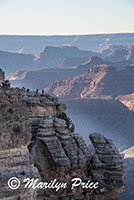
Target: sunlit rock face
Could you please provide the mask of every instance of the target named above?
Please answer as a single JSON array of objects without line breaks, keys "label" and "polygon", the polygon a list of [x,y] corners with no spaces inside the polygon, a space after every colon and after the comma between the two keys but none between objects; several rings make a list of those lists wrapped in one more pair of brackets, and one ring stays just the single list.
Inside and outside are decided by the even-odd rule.
[{"label": "sunlit rock face", "polygon": [[52,83],[46,88],[45,87],[45,92],[49,92],[49,93],[61,98],[67,99],[74,98],[83,98],[90,97],[95,96],[93,97],[99,96],[97,97],[104,96],[111,96],[115,97],[119,95],[128,94],[132,93],[133,91],[134,79],[133,81],[134,71],[134,67],[133,65],[126,67],[118,72],[113,66],[105,65],[96,65],[89,69],[87,73],[84,73],[79,76],[77,76],[64,80],[59,80],[55,81]]}]

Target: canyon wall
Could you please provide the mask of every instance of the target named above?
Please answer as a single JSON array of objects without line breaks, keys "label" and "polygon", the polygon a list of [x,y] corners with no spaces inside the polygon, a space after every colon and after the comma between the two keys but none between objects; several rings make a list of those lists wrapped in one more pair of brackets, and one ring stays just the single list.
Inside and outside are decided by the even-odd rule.
[{"label": "canyon wall", "polygon": [[129,94],[133,92],[133,88],[134,82],[133,78],[134,72],[134,65],[129,66],[119,71],[116,70],[115,67],[107,65],[96,65],[89,69],[87,73],[84,73],[79,76],[77,76],[64,80],[59,80],[55,81],[48,86],[44,91],[54,95],[58,97],[66,99],[75,98],[83,98],[95,96],[111,96],[115,97],[119,95]]},{"label": "canyon wall", "polygon": [[75,123],[76,131],[82,132],[82,135],[86,142],[87,144],[88,142],[88,137],[89,133],[95,132],[99,132],[104,134],[105,136],[110,138],[114,140],[116,145],[120,148],[120,147],[129,148],[134,145],[133,141],[134,141],[133,131],[134,129],[134,123],[133,125],[134,117],[134,113],[131,111],[122,103],[120,101],[110,97],[101,98],[90,98],[74,99],[70,99],[60,100],[67,105],[67,112],[74,122]]}]

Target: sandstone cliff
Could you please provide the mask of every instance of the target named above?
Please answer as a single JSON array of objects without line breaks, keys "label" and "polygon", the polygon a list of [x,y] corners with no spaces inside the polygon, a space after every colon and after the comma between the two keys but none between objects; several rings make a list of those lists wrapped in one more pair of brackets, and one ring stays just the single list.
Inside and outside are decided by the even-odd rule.
[{"label": "sandstone cliff", "polygon": [[60,81],[54,81],[51,85],[46,88],[45,87],[45,92],[48,92],[55,95],[55,96],[63,98],[82,98],[94,96],[116,96],[122,94],[126,94],[131,93],[133,92],[134,78],[133,80],[134,70],[134,66],[132,65],[123,69],[119,71],[117,71],[114,67],[106,65],[98,65],[91,68],[90,68],[88,72],[81,75],[66,80]]},{"label": "sandstone cliff", "polygon": [[[55,62],[52,57],[52,59],[45,58],[48,63],[47,68],[49,69],[42,69],[44,68],[42,64],[39,67],[38,65],[33,68],[37,70],[34,70],[28,66],[28,70],[18,70],[12,73],[7,77],[11,82],[13,87],[17,87],[16,86],[29,88],[32,90],[36,90],[37,88],[42,89],[49,86],[53,81],[58,80],[65,80],[72,77],[78,76],[84,73],[88,72],[88,70],[92,67],[96,65],[108,65],[113,66],[118,70],[130,65],[133,62],[128,61],[124,61],[113,63],[108,61],[104,61],[104,60],[96,56],[91,56],[90,58],[86,57],[69,58],[62,61],[59,68],[56,67],[58,66],[53,63]],[[80,64],[80,61],[84,61],[83,59],[88,58],[87,62]],[[54,69],[48,68],[50,64],[53,68]],[[81,65],[76,66],[76,62],[78,65],[78,63]]]},{"label": "sandstone cliff", "polygon": [[124,105],[128,107],[130,111],[134,111],[134,93],[131,94],[121,95],[116,98],[120,101],[121,101]]},{"label": "sandstone cliff", "polygon": [[[100,64],[105,64],[105,62],[99,58],[95,56],[90,58],[87,63],[86,63],[82,65],[74,67],[76,68],[60,69],[50,69],[34,70],[22,71],[18,70],[12,73],[8,76],[8,78],[11,82],[13,87],[16,87],[16,85],[20,87],[25,86],[23,87],[29,88],[33,90],[38,89],[36,88],[42,89],[50,85],[53,81],[58,80],[66,80],[66,79],[71,77],[78,76],[86,72],[92,67],[95,65]],[[52,66],[55,67],[55,65]],[[50,58],[49,60],[51,60]]]}]

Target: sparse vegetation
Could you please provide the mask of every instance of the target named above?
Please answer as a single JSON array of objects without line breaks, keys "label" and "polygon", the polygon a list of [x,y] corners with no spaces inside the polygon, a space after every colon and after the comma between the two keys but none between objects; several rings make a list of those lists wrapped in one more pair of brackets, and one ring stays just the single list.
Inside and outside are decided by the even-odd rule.
[{"label": "sparse vegetation", "polygon": [[65,120],[68,128],[69,128],[71,132],[74,132],[75,128],[75,126],[70,118],[64,113],[63,113],[58,116],[58,117]]}]

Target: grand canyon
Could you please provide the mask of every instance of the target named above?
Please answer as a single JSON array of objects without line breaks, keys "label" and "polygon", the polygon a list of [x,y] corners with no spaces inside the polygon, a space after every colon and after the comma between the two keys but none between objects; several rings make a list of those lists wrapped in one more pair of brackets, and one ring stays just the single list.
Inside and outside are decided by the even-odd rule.
[{"label": "grand canyon", "polygon": [[[1,145],[0,149],[1,169],[2,191],[0,194],[0,200],[36,200],[71,200],[132,200],[134,196],[133,190],[134,182],[133,178],[134,170],[134,77],[134,34],[126,33],[120,34],[111,34],[68,36],[0,36],[0,88],[1,98],[0,105],[1,109],[0,113],[1,123]],[[6,183],[9,178],[16,175],[22,181],[25,177],[38,178],[43,181],[49,181],[56,178],[60,181],[69,183],[73,177],[79,177],[85,181],[89,179],[100,182],[100,187],[98,190],[86,191],[80,189],[72,191],[71,190],[55,192],[51,190],[26,190],[22,187],[14,192],[7,188]]]}]

